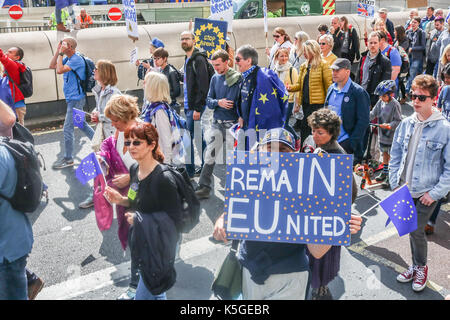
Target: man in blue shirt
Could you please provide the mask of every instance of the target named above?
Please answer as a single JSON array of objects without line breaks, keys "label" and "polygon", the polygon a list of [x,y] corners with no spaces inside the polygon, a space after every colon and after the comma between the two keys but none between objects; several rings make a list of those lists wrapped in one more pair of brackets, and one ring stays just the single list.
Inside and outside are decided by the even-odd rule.
[{"label": "man in blue shirt", "polygon": [[386,33],[382,31],[377,31],[380,36],[380,49],[382,54],[388,58],[391,62],[392,71],[391,74],[391,79],[389,80],[393,80],[396,82],[396,86],[398,89],[398,76],[400,73],[402,63],[402,59],[398,50],[394,47],[390,45],[389,45]]},{"label": "man in blue shirt", "polygon": [[[199,181],[199,188],[195,191],[199,199],[205,199],[209,198],[211,187],[213,171],[217,157],[223,156],[227,152],[233,149],[234,140],[231,136],[228,131],[238,121],[238,115],[236,109],[236,103],[239,98],[241,79],[241,74],[228,66],[229,56],[227,52],[223,50],[217,50],[211,57],[212,64],[216,72],[211,81],[207,99],[207,107],[214,110],[212,126],[207,135],[207,143],[205,155],[205,163],[202,170]],[[226,151],[222,152],[224,143],[226,143]],[[218,163],[224,163],[223,161]]]},{"label": "man in blue shirt", "polygon": [[344,149],[349,154],[354,154],[354,163],[359,163],[363,158],[365,146],[366,134],[369,125],[370,103],[370,98],[367,92],[359,85],[354,82],[350,79],[351,68],[351,64],[349,60],[342,58],[338,58],[331,67],[332,71],[332,76],[334,84],[329,87],[325,102],[325,106],[334,111],[339,115],[342,121],[340,134],[337,141]]},{"label": "man in blue shirt", "polygon": [[[33,235],[31,225],[26,215],[13,209],[8,201],[0,197],[0,300],[27,300],[27,279],[25,265],[26,267],[27,257],[31,251],[33,243]],[[17,179],[17,173],[14,159],[5,146],[0,144],[0,194],[9,198],[13,196],[16,187]],[[7,105],[0,101],[0,133],[6,133],[9,137],[11,128],[15,121],[15,115]]]},{"label": "man in blue shirt", "polygon": [[[57,74],[63,74],[64,83],[63,90],[67,104],[67,108],[63,131],[64,132],[65,152],[64,158],[57,161],[52,165],[53,169],[60,169],[72,166],[74,165],[73,156],[74,132],[73,113],[73,108],[83,110],[86,100],[86,95],[81,85],[81,80],[86,80],[85,69],[85,62],[78,52],[76,52],[77,43],[74,38],[69,37],[60,42],[54,56],[51,61],[49,68],[56,69]],[[82,130],[90,140],[94,134],[94,130],[84,121]],[[65,54],[66,58],[62,59]]]}]

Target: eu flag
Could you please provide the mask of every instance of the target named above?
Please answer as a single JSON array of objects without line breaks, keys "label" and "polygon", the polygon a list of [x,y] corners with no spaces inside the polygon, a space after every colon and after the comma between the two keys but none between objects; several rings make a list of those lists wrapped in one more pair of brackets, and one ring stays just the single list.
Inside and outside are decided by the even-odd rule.
[{"label": "eu flag", "polygon": [[89,180],[93,179],[97,176],[102,173],[101,169],[96,157],[95,153],[92,152],[86,157],[81,161],[81,163],[76,170],[76,174],[75,172],[77,178],[82,184],[86,184]]},{"label": "eu flag", "polygon": [[384,200],[380,202],[380,205],[384,210],[389,217],[386,223],[386,227],[391,220],[398,231],[399,236],[402,236],[416,230],[417,228],[417,214],[415,205],[411,195],[408,188],[406,184],[394,192],[388,197]]},{"label": "eu flag", "polygon": [[81,110],[74,108],[73,111],[73,124],[81,129],[83,128],[84,124],[85,116],[85,112]]},{"label": "eu flag", "polygon": [[257,81],[250,110],[248,128],[255,129],[258,136],[261,129],[269,130],[268,129],[283,127],[286,117],[288,102],[288,94],[284,85],[274,71],[266,68],[259,68],[257,75]]}]

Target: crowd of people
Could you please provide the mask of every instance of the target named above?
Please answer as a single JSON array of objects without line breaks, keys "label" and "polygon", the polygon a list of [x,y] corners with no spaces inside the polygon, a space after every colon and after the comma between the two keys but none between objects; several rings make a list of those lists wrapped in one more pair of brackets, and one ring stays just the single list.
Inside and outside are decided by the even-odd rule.
[{"label": "crowd of people", "polygon": [[[90,114],[95,130],[85,120],[81,130],[90,140],[105,174],[94,179],[92,194],[80,204],[80,209],[94,206],[100,230],[109,229],[116,204],[119,239],[123,249],[131,248],[131,277],[129,288],[119,299],[166,299],[166,292],[174,282],[173,263],[181,242],[180,214],[182,210],[176,184],[166,165],[184,167],[189,178],[200,177],[195,195],[201,200],[209,198],[213,187],[212,178],[215,165],[224,163],[225,151],[233,149],[290,152],[309,152],[319,150],[330,153],[353,154],[355,164],[363,162],[368,149],[374,160],[383,162],[383,171],[376,179],[394,190],[407,182],[418,212],[418,229],[410,234],[412,263],[408,270],[397,277],[398,282],[412,282],[413,291],[423,291],[427,282],[427,249],[426,234],[432,233],[437,214],[449,191],[450,177],[450,28],[444,18],[444,12],[430,7],[422,20],[411,11],[411,19],[404,25],[394,26],[384,8],[380,9],[372,31],[364,34],[367,50],[361,53],[359,35],[345,16],[332,18],[329,26],[321,24],[314,36],[298,30],[292,39],[281,26],[273,30],[274,46],[265,50],[270,68],[259,67],[257,50],[249,44],[236,49],[218,50],[209,57],[197,46],[191,29],[180,34],[180,45],[185,53],[185,63],[180,70],[169,64],[170,55],[161,39],[153,38],[150,45],[150,59],[136,62],[139,78],[144,80],[144,103],[139,107],[137,98],[121,92],[116,86],[118,78],[114,64],[104,59],[96,61],[94,70],[96,107]],[[243,268],[243,299],[305,299],[308,291],[308,277],[311,272],[312,299],[332,299],[328,285],[340,270],[340,246],[241,241],[238,258]],[[11,207],[7,200],[0,198],[0,299],[27,299],[27,278],[34,297],[42,286],[42,280],[24,268],[33,243],[31,224],[25,216]],[[49,66],[63,76],[67,111],[63,129],[64,156],[53,164],[53,169],[58,170],[74,166],[74,110],[86,108],[86,95],[81,84],[85,80],[85,63],[77,48],[77,40],[69,36],[60,42]],[[16,119],[23,124],[25,104],[18,87],[24,54],[22,49],[13,47],[0,56],[11,91],[17,92],[13,102],[0,102],[0,134],[11,137]],[[173,267],[163,276],[155,280],[149,276],[142,243],[150,231],[144,227],[160,223],[168,238],[157,248],[168,252]],[[11,198],[17,177],[12,157],[0,143],[0,194]],[[268,109],[262,109],[266,98],[258,89],[269,82],[277,98]],[[247,138],[239,145],[229,130],[256,131],[256,140]],[[223,214],[214,225],[214,238],[227,242]],[[352,214],[350,222],[351,234],[357,233],[361,227],[361,217]],[[403,119],[400,104],[410,101],[415,113]],[[201,165],[195,166],[195,149],[199,154]],[[358,188],[353,180],[353,202]],[[369,134],[374,134],[373,144],[368,146]],[[378,132],[372,133],[371,122],[377,125]],[[177,100],[183,91],[183,99]],[[36,281],[40,288],[34,289]]]}]

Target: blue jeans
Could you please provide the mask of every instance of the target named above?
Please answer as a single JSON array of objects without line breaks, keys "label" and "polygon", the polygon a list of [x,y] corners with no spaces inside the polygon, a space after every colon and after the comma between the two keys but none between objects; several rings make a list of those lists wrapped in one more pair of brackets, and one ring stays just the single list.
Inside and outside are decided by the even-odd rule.
[{"label": "blue jeans", "polygon": [[[82,98],[81,100],[66,100],[67,105],[67,109],[66,114],[63,131],[64,135],[65,149],[65,159],[73,159],[74,132],[73,117],[73,108],[78,108],[76,109],[82,110],[85,105],[86,98]],[[94,131],[85,120],[81,131],[83,131],[90,140],[94,136]]]},{"label": "blue jeans", "polygon": [[0,300],[28,300],[26,268],[27,259],[27,255],[12,262],[8,262],[5,258],[0,264]]},{"label": "blue jeans", "polygon": [[416,76],[422,74],[423,70],[423,59],[417,60],[412,59],[411,61],[409,75],[408,81],[406,87],[406,92],[409,93],[411,89],[412,82]]},{"label": "blue jeans", "polygon": [[[190,134],[191,143],[190,158],[190,163],[186,165],[187,174],[192,178],[195,172],[195,164],[194,139],[195,135],[194,134],[196,130],[200,124],[200,121],[194,121],[193,119],[193,115],[194,111],[185,109],[186,121],[187,126]],[[204,156],[203,154],[206,147],[206,143],[203,136],[203,131],[201,127],[200,126],[202,143],[201,154],[202,168],[204,164]],[[196,124],[198,124],[196,129],[195,129]],[[203,111],[202,110],[201,115],[203,115]]]},{"label": "blue jeans", "polygon": [[167,300],[166,294],[165,292],[161,294],[157,295],[153,295],[146,287],[144,283],[143,278],[141,275],[139,281],[136,291],[136,294],[134,300]]}]

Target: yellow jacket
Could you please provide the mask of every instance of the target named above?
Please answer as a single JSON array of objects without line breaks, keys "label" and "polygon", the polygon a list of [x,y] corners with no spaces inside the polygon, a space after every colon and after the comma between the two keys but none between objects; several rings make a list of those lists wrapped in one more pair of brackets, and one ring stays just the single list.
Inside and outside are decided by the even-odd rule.
[{"label": "yellow jacket", "polygon": [[337,58],[337,56],[331,52],[329,53],[331,54],[326,57],[323,57],[322,55],[323,60],[329,64],[330,67],[333,64]]},{"label": "yellow jacket", "polygon": [[[309,79],[309,95],[310,99],[309,104],[324,104],[326,95],[328,88],[332,83],[332,73],[329,64],[322,60],[318,68],[310,70]],[[289,91],[294,92],[299,91],[297,100],[298,104],[302,104],[303,86],[304,79],[307,72],[308,60],[300,66],[298,82],[295,86],[294,84]]]}]

